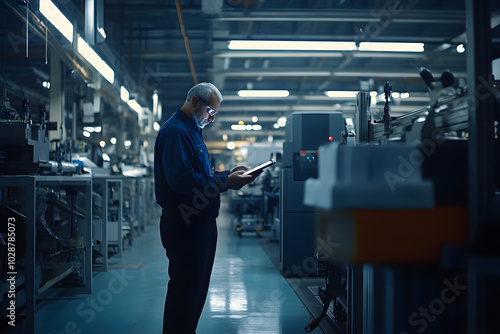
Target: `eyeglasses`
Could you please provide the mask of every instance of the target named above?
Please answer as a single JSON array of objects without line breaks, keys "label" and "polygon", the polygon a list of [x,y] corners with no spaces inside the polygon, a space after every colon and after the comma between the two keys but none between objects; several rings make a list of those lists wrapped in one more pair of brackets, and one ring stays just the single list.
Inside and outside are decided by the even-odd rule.
[{"label": "eyeglasses", "polygon": [[215,115],[219,112],[217,111],[210,106],[204,99],[198,96],[199,99],[205,104],[206,104],[207,109],[206,107],[206,109],[210,117],[216,116]]}]

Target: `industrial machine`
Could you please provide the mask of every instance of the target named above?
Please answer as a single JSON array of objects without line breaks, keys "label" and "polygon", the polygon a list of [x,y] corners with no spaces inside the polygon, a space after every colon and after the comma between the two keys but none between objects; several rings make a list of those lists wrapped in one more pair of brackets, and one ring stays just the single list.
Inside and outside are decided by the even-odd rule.
[{"label": "industrial machine", "polygon": [[[18,104],[16,108],[11,105],[6,89],[4,89],[0,107],[0,215],[4,219],[0,225],[0,232],[6,244],[2,251],[2,260],[7,258],[6,249],[12,254],[15,244],[15,257],[11,254],[8,267],[5,262],[0,268],[0,291],[0,302],[4,305],[11,303],[9,291],[14,288],[14,284],[4,279],[15,276],[15,308],[23,311],[29,319],[34,319],[36,301],[56,293],[90,293],[92,276],[91,243],[92,214],[91,199],[91,176],[82,174],[82,169],[72,161],[70,151],[57,140],[56,150],[51,152],[48,136],[48,131],[57,129],[57,125],[47,121],[47,115],[44,104],[34,113],[29,99],[14,99]],[[6,316],[9,311],[4,307],[0,317]]]},{"label": "industrial machine", "polygon": [[[468,303],[478,303],[467,299],[467,289],[478,284],[467,259],[477,252],[485,253],[488,246],[477,247],[477,241],[471,241],[469,182],[469,99],[468,88],[446,70],[437,82],[429,69],[421,68],[420,73],[430,92],[430,106],[398,117],[390,116],[391,88],[389,81],[384,84],[385,105],[383,115],[372,115],[367,91],[358,93],[356,104],[355,121],[356,138],[355,145],[325,144],[319,150],[318,177],[305,181],[303,204],[318,209],[316,238],[319,252],[327,265],[326,285],[318,290],[325,308],[321,316],[306,327],[306,331],[312,331],[327,313],[342,333],[433,333],[465,333]],[[490,162],[498,172],[498,120],[494,124],[494,137],[489,138],[494,152]],[[493,85],[488,87],[498,106],[500,91]],[[490,311],[483,309],[485,322],[492,320]],[[493,181],[495,189],[499,189],[499,176],[497,172]],[[495,331],[499,328],[489,322],[487,329]],[[488,297],[490,308],[499,306]]]},{"label": "industrial machine", "polygon": [[346,131],[345,121],[341,113],[292,113],[287,120],[286,137],[283,146],[283,154],[280,187],[280,237],[281,267],[282,274],[286,277],[297,276],[307,276],[316,275],[315,208],[302,204],[304,184],[305,180],[310,177],[316,177],[318,172],[318,149],[320,145],[329,142],[339,143],[345,141]]}]

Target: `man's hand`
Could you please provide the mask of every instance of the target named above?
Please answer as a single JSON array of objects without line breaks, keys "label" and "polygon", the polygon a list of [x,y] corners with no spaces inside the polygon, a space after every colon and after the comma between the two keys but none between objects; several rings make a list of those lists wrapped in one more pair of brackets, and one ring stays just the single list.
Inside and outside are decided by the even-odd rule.
[{"label": "man's hand", "polygon": [[245,171],[251,169],[245,166],[239,165],[241,166],[234,167],[234,168],[230,170],[230,174],[231,174],[238,171]]},{"label": "man's hand", "polygon": [[254,181],[256,176],[252,175],[243,175],[243,174],[247,169],[243,170],[238,170],[229,174],[229,189],[238,190],[242,188],[245,185]]}]

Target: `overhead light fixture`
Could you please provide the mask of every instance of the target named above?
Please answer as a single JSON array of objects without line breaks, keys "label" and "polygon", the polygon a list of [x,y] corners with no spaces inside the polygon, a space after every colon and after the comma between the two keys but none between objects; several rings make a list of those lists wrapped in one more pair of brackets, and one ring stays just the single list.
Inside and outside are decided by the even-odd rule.
[{"label": "overhead light fixture", "polygon": [[456,48],[457,53],[461,53],[465,52],[465,48],[463,44],[459,44]]},{"label": "overhead light fixture", "polygon": [[326,91],[325,93],[328,97],[333,98],[355,98],[358,92],[359,91]]},{"label": "overhead light fixture", "polygon": [[[356,98],[357,95],[359,91],[326,91],[325,94],[326,95],[331,98]],[[370,91],[370,96],[372,97],[377,96],[377,92],[375,91]]]},{"label": "overhead light fixture", "polygon": [[409,96],[410,96],[408,92],[405,92],[400,94],[400,98],[403,99],[409,98]]},{"label": "overhead light fixture", "polygon": [[128,105],[135,111],[139,114],[142,112],[142,108],[136,100],[133,99],[128,101]]},{"label": "overhead light fixture", "polygon": [[73,41],[73,25],[59,9],[55,5],[52,1],[48,0],[40,0],[39,5],[39,9],[42,15],[49,20],[54,27],[61,32],[61,33],[71,44]]},{"label": "overhead light fixture", "polygon": [[266,50],[307,51],[343,51],[356,50],[356,46],[355,42],[344,42],[322,41],[287,41],[265,40],[231,40],[228,44],[228,49],[233,50]]},{"label": "overhead light fixture", "polygon": [[153,124],[153,128],[155,131],[159,131],[160,130],[160,126],[158,122],[154,122]]},{"label": "overhead light fixture", "polygon": [[124,143],[125,148],[127,149],[131,147],[132,143],[130,140],[125,140]]},{"label": "overhead light fixture", "polygon": [[100,141],[100,143],[99,143],[101,148],[104,148],[106,146],[106,142],[104,141]]},{"label": "overhead light fixture", "polygon": [[91,133],[87,131],[83,131],[83,136],[89,138],[91,135]]},{"label": "overhead light fixture", "polygon": [[234,150],[236,148],[236,144],[233,142],[228,142],[226,145],[227,149],[232,150]]},{"label": "overhead light fixture", "polygon": [[112,84],[114,83],[114,72],[108,64],[87,44],[83,38],[79,36],[77,42],[77,52],[85,58],[102,76]]},{"label": "overhead light fixture", "polygon": [[253,116],[251,120],[253,120],[251,121],[255,123],[258,122],[258,117],[257,116]]},{"label": "overhead light fixture", "polygon": [[233,124],[232,126],[231,124],[231,129],[235,131],[241,130],[245,130],[245,128],[246,130],[245,125],[237,124]]},{"label": "overhead light fixture", "polygon": [[359,46],[359,51],[370,51],[391,52],[424,52],[424,43],[407,43],[385,42],[361,42]]},{"label": "overhead light fixture", "polygon": [[[252,124],[243,125],[245,124],[234,124],[230,126],[233,131],[256,131],[260,131],[262,130],[262,126],[258,124],[250,125]],[[227,136],[226,139],[227,141]]]},{"label": "overhead light fixture", "polygon": [[104,30],[104,28],[100,27],[99,26],[98,31],[105,40],[106,38],[106,34]]},{"label": "overhead light fixture", "polygon": [[88,132],[91,133],[95,132],[100,133],[102,131],[102,127],[100,126],[93,127],[87,126],[89,127],[83,127],[83,130]]},{"label": "overhead light fixture", "polygon": [[156,117],[158,117],[158,100],[159,98],[157,90],[154,90],[152,97],[153,103],[153,115]]},{"label": "overhead light fixture", "polygon": [[114,145],[117,143],[117,139],[115,137],[111,137],[113,138],[110,138],[110,142],[113,146]]},{"label": "overhead light fixture", "polygon": [[43,87],[47,89],[50,89],[50,82],[48,81],[43,81],[42,84]]},{"label": "overhead light fixture", "polygon": [[125,102],[128,102],[129,100],[129,93],[127,89],[123,86],[122,85],[120,91],[120,95],[121,99]]},{"label": "overhead light fixture", "polygon": [[278,117],[277,123],[279,126],[280,127],[285,127],[287,123],[287,118],[283,116],[279,118]]},{"label": "overhead light fixture", "polygon": [[289,95],[289,91],[287,90],[241,90],[237,92],[240,97],[288,97]]}]

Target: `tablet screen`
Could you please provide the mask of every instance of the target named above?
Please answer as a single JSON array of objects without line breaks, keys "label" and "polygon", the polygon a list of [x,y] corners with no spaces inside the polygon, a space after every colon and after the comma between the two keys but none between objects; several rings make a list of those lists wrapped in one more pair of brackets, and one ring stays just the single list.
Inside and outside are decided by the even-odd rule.
[{"label": "tablet screen", "polygon": [[270,160],[258,166],[243,173],[243,175],[248,175],[260,170],[261,170],[270,166],[276,163],[275,162],[275,161]]}]

